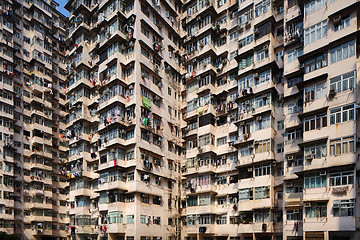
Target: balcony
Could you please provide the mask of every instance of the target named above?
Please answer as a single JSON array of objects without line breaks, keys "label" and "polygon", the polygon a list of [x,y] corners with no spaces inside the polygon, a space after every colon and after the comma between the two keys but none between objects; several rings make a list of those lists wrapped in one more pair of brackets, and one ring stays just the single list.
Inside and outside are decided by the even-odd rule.
[{"label": "balcony", "polygon": [[192,12],[194,13],[189,16],[186,16],[185,23],[187,24],[197,18],[197,16],[200,16],[201,14],[202,13],[210,7],[214,10],[215,1],[211,0],[207,0],[206,2],[206,6],[199,10],[197,10],[197,9]]},{"label": "balcony", "polygon": [[184,194],[189,195],[193,194],[206,193],[215,193],[217,188],[217,186],[213,184],[208,184],[210,185],[205,185],[193,187],[186,188]]},{"label": "balcony", "polygon": [[299,6],[297,5],[293,6],[291,8],[287,8],[285,14],[284,19],[285,17],[285,22],[288,22],[300,16],[302,16],[301,10]]},{"label": "balcony", "polygon": [[35,229],[37,230],[33,230],[32,233],[35,236],[53,236],[53,230],[45,229]]},{"label": "balcony", "polygon": [[97,189],[96,192],[107,191],[114,189],[118,189],[125,192],[127,191],[126,184],[126,182],[122,181],[114,181],[112,182],[108,182],[99,184]]},{"label": "balcony", "polygon": [[126,231],[126,226],[128,226],[124,223],[116,223],[112,224],[108,224],[107,227],[107,233],[112,234],[112,233],[116,234],[121,233]]},{"label": "balcony", "polygon": [[214,224],[208,224],[204,225],[187,225],[184,229],[184,231],[188,234],[196,234],[200,233],[200,228],[201,228],[206,231],[202,233],[205,234],[214,234],[216,233],[216,229],[215,231],[216,225]]},{"label": "balcony", "polygon": [[76,196],[91,196],[93,195],[93,191],[90,189],[85,188],[81,188],[79,189],[71,189],[69,193],[69,199],[75,199]]},{"label": "balcony", "polygon": [[303,198],[303,193],[301,192],[297,192],[299,193],[284,193],[284,200],[286,205],[299,205]]}]

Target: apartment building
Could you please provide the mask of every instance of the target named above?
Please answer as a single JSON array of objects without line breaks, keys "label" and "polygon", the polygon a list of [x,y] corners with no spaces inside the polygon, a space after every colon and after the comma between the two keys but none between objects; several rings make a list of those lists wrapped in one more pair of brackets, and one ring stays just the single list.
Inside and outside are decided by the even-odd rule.
[{"label": "apartment building", "polygon": [[0,230],[9,234],[14,234],[22,239],[66,239],[68,226],[67,209],[67,180],[63,169],[67,153],[67,140],[63,137],[66,129],[66,98],[64,90],[66,85],[65,44],[66,31],[64,27],[66,18],[57,11],[58,4],[52,1],[28,1],[24,0],[10,1],[1,1],[0,30],[1,39],[0,50],[0,61],[1,65],[0,80],[0,144],[1,148],[0,177]]},{"label": "apartment building", "polygon": [[359,44],[359,1],[327,1],[289,1],[285,4],[284,43],[284,75],[285,79],[284,88],[284,192],[284,238],[291,239],[359,239],[359,211],[357,202],[359,201],[358,180],[358,160],[359,148],[357,148],[359,127],[356,123],[359,99],[358,92]]},{"label": "apartment building", "polygon": [[186,88],[183,92],[184,104],[182,110],[184,122],[183,133],[185,153],[182,169],[181,213],[182,219],[182,238],[189,239],[321,239],[359,239],[358,225],[359,210],[354,207],[359,194],[357,188],[358,150],[356,146],[358,129],[356,122],[358,104],[357,85],[359,63],[357,50],[359,5],[358,1],[304,1],[256,1],[242,0],[238,1],[187,1],[183,3],[184,57],[184,81]]},{"label": "apartment building", "polygon": [[70,224],[69,238],[74,239],[143,239],[174,239],[177,233],[178,205],[178,189],[181,147],[180,108],[180,51],[179,18],[181,2],[177,1],[92,1],[70,0],[65,7],[70,11],[68,44],[69,72],[68,81],[69,115],[67,129],[70,136],[68,170],[70,174],[69,210]]},{"label": "apartment building", "polygon": [[359,35],[359,1],[353,0],[238,0],[161,1],[127,0],[69,0],[65,7],[70,13],[68,20],[57,11],[58,4],[51,1],[4,0],[1,5],[0,86],[2,160],[0,166],[0,230],[26,239],[135,240],[183,239],[188,240],[301,240],[359,240],[358,183],[358,128],[356,123],[358,103]]},{"label": "apartment building", "polygon": [[183,118],[186,122],[183,135],[186,142],[182,171],[182,239],[229,239],[233,240],[246,239],[282,239],[282,162],[283,136],[276,124],[284,119],[281,102],[283,91],[283,63],[280,55],[283,51],[283,1],[229,1],[189,1],[184,3],[182,19],[186,37],[184,41],[185,60],[184,97],[186,104],[183,109]]}]

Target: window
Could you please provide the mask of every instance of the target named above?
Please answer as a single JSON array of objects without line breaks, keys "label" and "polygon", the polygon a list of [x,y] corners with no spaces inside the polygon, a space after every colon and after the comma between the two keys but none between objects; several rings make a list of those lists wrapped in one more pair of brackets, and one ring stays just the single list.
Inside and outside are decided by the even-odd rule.
[{"label": "window", "polygon": [[319,114],[309,117],[305,118],[304,123],[304,131],[310,131],[315,129],[319,129],[327,126],[327,117],[326,113],[321,113],[323,114]]},{"label": "window", "polygon": [[253,151],[252,152],[252,147],[251,149],[249,144],[248,146],[246,146],[242,148],[240,148],[240,153],[241,157],[251,156],[249,155],[251,155]]},{"label": "window", "polygon": [[253,192],[252,188],[247,188],[245,189],[239,189],[239,201],[242,201],[253,200]]},{"label": "window", "polygon": [[327,89],[326,82],[323,82],[319,83],[310,87],[305,88],[304,94],[305,96],[305,103],[310,102],[323,98],[327,96]]},{"label": "window", "polygon": [[271,173],[271,165],[267,165],[263,166],[255,167],[255,176],[261,176],[270,175]]},{"label": "window", "polygon": [[296,61],[298,58],[299,57],[303,55],[303,49],[301,48],[296,49],[292,50],[287,53],[288,60],[288,64],[289,63]]},{"label": "window", "polygon": [[109,216],[109,224],[118,223],[122,223],[123,221],[123,216],[122,212],[115,211],[117,212],[110,212],[108,218]]},{"label": "window", "polygon": [[333,205],[333,211],[334,217],[341,217],[354,216],[354,199],[351,199],[347,200],[334,200]]},{"label": "window", "polygon": [[327,203],[325,202],[311,202],[309,207],[305,207],[305,210],[306,218],[312,218],[327,217]]},{"label": "window", "polygon": [[278,52],[276,52],[275,60],[278,61],[282,60],[283,54],[284,56],[284,51],[282,50]]},{"label": "window", "polygon": [[265,222],[269,222],[270,220],[270,211],[268,210],[256,210],[258,211],[254,211],[254,214],[255,222],[260,222],[264,223]]},{"label": "window", "polygon": [[247,45],[253,42],[254,41],[254,37],[253,34],[250,35],[244,38],[239,41],[240,42],[240,46],[242,47]]},{"label": "window", "polygon": [[141,202],[149,204],[150,200],[150,198],[148,194],[143,194],[142,192],[141,197]]},{"label": "window", "polygon": [[354,184],[354,172],[352,171],[343,171],[345,172],[330,173],[330,177],[329,175],[330,181],[330,186],[337,186]]},{"label": "window", "polygon": [[349,26],[350,26],[350,19],[351,21],[350,15],[342,17],[341,16],[341,20],[340,23],[336,24],[334,24],[334,31],[336,32],[345,28]]},{"label": "window", "polygon": [[264,60],[269,57],[269,53],[268,50],[261,50],[257,52],[256,53],[256,61],[259,62]]},{"label": "window", "polygon": [[333,64],[341,61],[351,57],[355,56],[355,40],[348,42],[334,48],[330,50],[331,54],[331,59],[330,63]]},{"label": "window", "polygon": [[272,120],[270,116],[265,116],[267,117],[262,117],[262,119],[260,120],[255,121],[255,129],[256,131],[264,129],[271,127],[271,120]]},{"label": "window", "polygon": [[218,185],[222,185],[227,183],[227,177],[225,176],[219,176],[221,177],[217,177],[217,183]]},{"label": "window", "polygon": [[[153,216],[153,224],[155,224],[160,225],[161,221],[161,217],[157,217]],[[155,238],[157,237],[152,237]]]},{"label": "window", "polygon": [[148,39],[149,37],[149,30],[147,29],[143,26],[141,26],[141,31]]},{"label": "window", "polygon": [[292,156],[292,160],[291,158],[289,159],[288,157],[287,164],[288,162],[288,167],[292,167],[301,166],[303,165],[303,156]]},{"label": "window", "polygon": [[153,204],[160,205],[161,205],[161,198],[162,200],[161,196],[153,196]]},{"label": "window", "polygon": [[240,16],[239,15],[238,21],[239,25],[242,25],[246,23],[249,23],[253,18],[254,13],[252,9],[244,13]]},{"label": "window", "polygon": [[328,27],[328,20],[325,20],[308,28],[304,30],[305,37],[304,40],[304,44],[305,46],[309,44],[317,41],[323,38],[327,37]]},{"label": "window", "polygon": [[238,155],[237,154],[233,154],[229,156],[230,162],[232,162],[237,163],[238,161]]},{"label": "window", "polygon": [[284,152],[284,144],[283,143],[281,144],[277,144],[277,153],[281,153]]},{"label": "window", "polygon": [[326,172],[323,171],[318,173],[305,175],[305,188],[313,188],[326,187],[327,185]]},{"label": "window", "polygon": [[141,5],[141,10],[148,18],[150,16],[149,12],[148,8],[149,9],[146,5],[142,4]]},{"label": "window", "polygon": [[330,155],[334,155],[336,156],[342,154],[349,153],[353,153],[355,150],[355,140],[354,136],[350,136],[352,137],[348,137],[332,140],[330,140]]},{"label": "window", "polygon": [[221,215],[223,216],[218,216],[216,219],[216,224],[222,225],[223,224],[227,224],[227,215]]},{"label": "window", "polygon": [[330,112],[330,123],[331,125],[349,121],[355,119],[355,110],[354,105],[346,105],[348,106],[340,107],[335,109],[331,109]]},{"label": "window", "polygon": [[198,146],[200,147],[205,146],[211,144],[213,145],[214,137],[214,135],[210,134],[206,134],[201,136],[200,136],[198,140]]},{"label": "window", "polygon": [[151,57],[150,56],[150,53],[143,47],[141,47],[141,54],[145,56],[147,58]]},{"label": "window", "polygon": [[254,79],[252,74],[250,75],[249,75],[239,80],[238,81],[238,85],[239,91],[241,91],[248,88],[256,86],[255,85]]},{"label": "window", "polygon": [[223,205],[227,203],[227,198],[225,197],[218,197],[217,200],[218,205]]},{"label": "window", "polygon": [[326,53],[321,55],[320,55],[311,59],[305,61],[305,73],[309,73],[322,68],[327,67],[328,63],[328,54]]},{"label": "window", "polygon": [[263,186],[261,187],[256,187],[255,190],[255,200],[258,199],[265,199],[270,197],[270,191],[268,186]]},{"label": "window", "polygon": [[302,214],[302,209],[294,209],[290,210],[287,210],[286,212],[287,220],[293,220],[297,221],[302,220],[303,212]]},{"label": "window", "polygon": [[207,194],[208,195],[199,195],[199,206],[201,206],[210,205],[211,203],[211,195]]},{"label": "window", "polygon": [[266,139],[268,140],[264,140],[258,141],[255,145],[255,153],[270,152],[271,148],[270,143],[271,143],[270,139]]},{"label": "window", "polygon": [[277,130],[283,130],[284,128],[284,120],[281,120],[277,122]]},{"label": "window", "polygon": [[218,138],[217,141],[217,146],[225,145],[227,142],[227,137],[221,137],[223,138]]},{"label": "window", "polygon": [[292,78],[287,80],[288,88],[292,87],[301,82],[302,82],[302,78],[300,77],[295,77],[297,78]]},{"label": "window", "polygon": [[140,218],[140,223],[145,224],[149,224],[149,217],[145,215],[141,215]]},{"label": "window", "polygon": [[235,40],[237,40],[238,35],[238,31],[234,31],[230,33],[230,41]]},{"label": "window", "polygon": [[256,79],[255,84],[258,85],[262,83],[263,83],[267,82],[271,80],[271,70],[266,70],[268,71],[261,72],[259,75],[258,79]]},{"label": "window", "polygon": [[305,5],[305,16],[307,16],[314,13],[319,10],[325,7],[326,5],[327,0],[314,0],[310,2]]},{"label": "window", "polygon": [[264,14],[270,10],[271,8],[271,1],[269,0],[264,0],[262,1],[255,6],[255,17],[259,17],[260,15]]},{"label": "window", "polygon": [[335,89],[335,91],[339,93],[340,92],[354,89],[355,87],[355,81],[356,71],[352,71],[344,74],[330,79],[330,90]]},{"label": "window", "polygon": [[210,176],[201,176],[203,177],[199,177],[197,180],[197,185],[200,186],[209,185],[210,183]]},{"label": "window", "polygon": [[254,55],[251,54],[251,55],[245,57],[239,60],[239,69],[241,70],[253,65],[254,61]]},{"label": "window", "polygon": [[198,196],[189,196],[187,199],[187,206],[189,207],[193,206],[197,206],[198,204]]},{"label": "window", "polygon": [[319,145],[307,146],[304,149],[304,155],[305,159],[317,159],[328,156],[327,155],[327,148],[326,144],[317,144]]},{"label": "window", "polygon": [[126,217],[128,225],[129,224],[133,224],[134,222],[134,215],[127,215]]}]

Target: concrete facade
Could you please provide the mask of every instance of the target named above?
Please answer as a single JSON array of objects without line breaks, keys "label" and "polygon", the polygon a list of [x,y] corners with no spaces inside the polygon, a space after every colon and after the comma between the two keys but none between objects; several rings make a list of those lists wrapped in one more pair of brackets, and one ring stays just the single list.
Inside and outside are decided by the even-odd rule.
[{"label": "concrete facade", "polygon": [[125,240],[281,240],[359,240],[358,142],[359,74],[359,0],[317,0],[309,1],[285,0],[229,0],[169,1],[69,0],[65,7],[70,13],[68,20],[56,11],[57,3],[4,1],[2,8],[2,35],[0,59],[3,67],[1,86],[2,136],[2,197],[0,201],[0,230],[28,239]]},{"label": "concrete facade", "polygon": [[67,199],[67,182],[64,164],[67,158],[68,145],[67,140],[64,136],[66,128],[66,87],[66,70],[65,41],[67,34],[65,28],[66,18],[57,11],[58,4],[53,1],[24,1],[1,1],[0,32],[1,37],[0,54],[1,72],[0,79],[1,105],[0,144],[1,148],[0,207],[0,231],[15,235],[23,239],[66,239],[68,234]]}]

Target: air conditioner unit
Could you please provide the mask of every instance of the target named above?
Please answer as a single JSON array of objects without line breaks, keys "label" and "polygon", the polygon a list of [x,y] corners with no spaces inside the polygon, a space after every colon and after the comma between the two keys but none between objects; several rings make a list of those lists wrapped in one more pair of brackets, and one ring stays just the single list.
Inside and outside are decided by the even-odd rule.
[{"label": "air conditioner unit", "polygon": [[299,213],[300,212],[299,209],[294,209],[294,213]]},{"label": "air conditioner unit", "polygon": [[223,159],[223,160],[227,158],[226,157],[225,155],[220,158]]},{"label": "air conditioner unit", "polygon": [[255,35],[259,34],[259,29],[257,28],[254,29],[254,33]]},{"label": "air conditioner unit", "polygon": [[311,203],[309,202],[307,202],[303,205],[306,207],[311,207]]},{"label": "air conditioner unit", "polygon": [[288,156],[287,159],[289,161],[293,160],[294,158],[294,156]]},{"label": "air conditioner unit", "polygon": [[263,121],[262,120],[262,116],[259,116],[255,119],[259,122]]},{"label": "air conditioner unit", "polygon": [[336,24],[340,23],[341,21],[341,15],[337,15],[333,17],[333,23]]},{"label": "air conditioner unit", "polygon": [[333,204],[333,208],[340,208],[340,204],[338,202],[334,202]]},{"label": "air conditioner unit", "polygon": [[268,45],[266,45],[262,47],[264,48],[262,49],[267,50],[268,49]]},{"label": "air conditioner unit", "polygon": [[252,172],[253,170],[253,168],[248,168],[248,172]]},{"label": "air conditioner unit", "polygon": [[259,77],[258,73],[256,73],[253,75],[254,79],[258,79]]},{"label": "air conditioner unit", "polygon": [[326,171],[325,170],[320,172],[320,176],[325,176],[326,175]]},{"label": "air conditioner unit", "polygon": [[250,105],[250,101],[248,100],[246,100],[245,103],[246,105]]},{"label": "air conditioner unit", "polygon": [[314,159],[314,156],[312,155],[309,155],[305,156],[305,159],[309,161],[310,161]]}]

